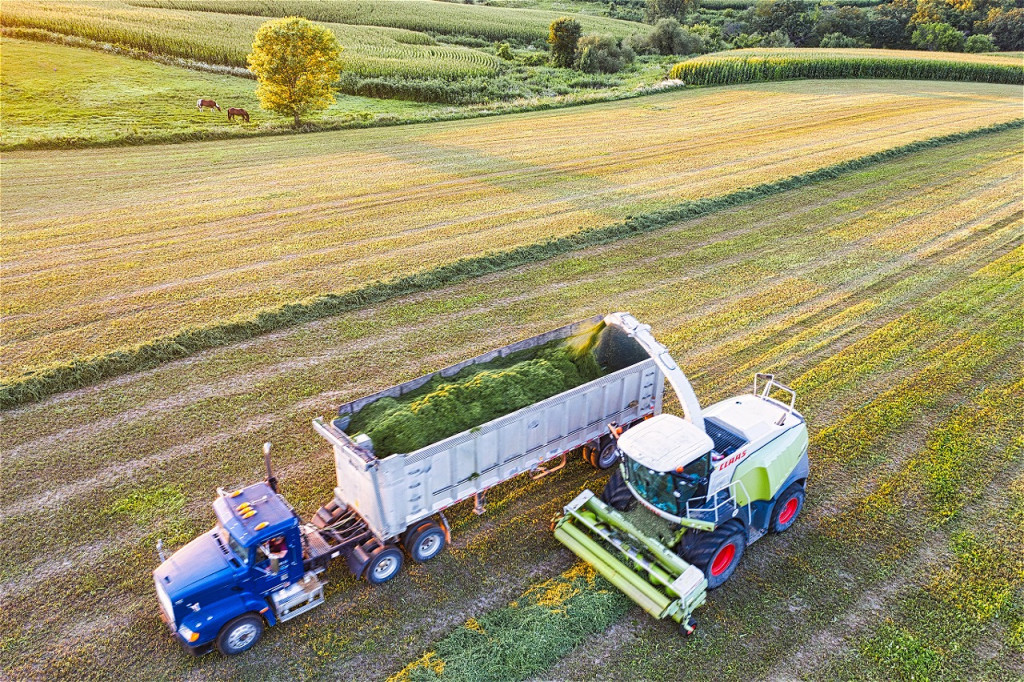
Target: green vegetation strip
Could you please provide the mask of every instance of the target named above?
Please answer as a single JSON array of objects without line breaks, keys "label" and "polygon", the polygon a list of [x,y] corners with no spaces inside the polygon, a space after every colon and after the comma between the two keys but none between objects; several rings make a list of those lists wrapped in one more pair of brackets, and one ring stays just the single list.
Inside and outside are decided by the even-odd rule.
[{"label": "green vegetation strip", "polygon": [[686,61],[676,64],[670,71],[670,78],[682,80],[688,85],[723,85],[796,79],[839,79],[848,78],[961,81],[1006,84],[1024,84],[1024,66],[913,59],[883,58],[866,58],[741,57],[724,59]]},{"label": "green vegetation strip", "polygon": [[32,369],[0,385],[0,409],[7,409],[123,374],[146,369],[205,350],[252,338],[265,333],[309,322],[407,295],[438,288],[488,274],[542,261],[562,254],[610,243],[825,180],[924,150],[1024,126],[1024,118],[1008,122],[910,143],[776,181],[738,190],[721,196],[682,202],[672,207],[628,218],[612,225],[582,230],[573,234],[511,249],[465,259],[385,282],[375,282],[346,292],[328,293],[261,311],[249,317],[184,329],[177,333],[132,346],[88,357],[74,359]]},{"label": "green vegetation strip", "polygon": [[553,578],[532,587],[521,597],[507,606],[469,620],[391,678],[387,682],[426,682],[440,680],[457,680],[471,682],[523,680],[543,672],[594,633],[602,631],[625,615],[630,603],[588,565],[580,563]]}]

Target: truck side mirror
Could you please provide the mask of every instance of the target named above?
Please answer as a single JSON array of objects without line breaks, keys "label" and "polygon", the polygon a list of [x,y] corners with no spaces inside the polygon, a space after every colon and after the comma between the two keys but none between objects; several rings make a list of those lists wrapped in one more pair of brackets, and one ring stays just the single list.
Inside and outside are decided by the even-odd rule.
[{"label": "truck side mirror", "polygon": [[276,556],[272,556],[270,559],[270,565],[269,569],[272,574],[276,574],[279,573],[280,567],[280,558]]}]

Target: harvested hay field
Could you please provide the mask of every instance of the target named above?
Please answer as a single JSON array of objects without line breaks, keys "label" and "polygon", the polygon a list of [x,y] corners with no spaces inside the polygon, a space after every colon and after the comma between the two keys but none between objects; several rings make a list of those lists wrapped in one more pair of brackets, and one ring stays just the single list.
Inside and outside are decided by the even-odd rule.
[{"label": "harvested hay field", "polygon": [[[694,679],[1020,679],[1021,667],[1024,440],[1021,423],[1024,367],[1024,229],[1020,132],[1012,130],[922,152],[628,240],[282,331],[2,413],[5,476],[0,563],[2,674],[8,678],[329,679],[374,680],[404,671],[419,680],[467,670],[481,680],[521,677],[511,629],[537,624],[557,640],[558,659],[531,663],[538,679],[678,679],[680,669]],[[326,605],[276,629],[245,657],[185,657],[159,622],[151,578],[157,537],[172,549],[210,526],[213,489],[262,477],[259,443],[272,439],[283,492],[307,516],[329,498],[335,472],[331,455],[308,423],[336,405],[533,334],[610,310],[629,310],[652,327],[689,374],[703,403],[741,391],[756,370],[774,371],[799,391],[798,404],[811,425],[812,481],[805,515],[792,531],[752,546],[735,577],[702,608],[697,636],[681,641],[674,629],[607,600],[549,533],[550,517],[584,486],[600,487],[603,476],[579,462],[542,481],[518,480],[490,491],[488,514],[477,517],[466,504],[454,509],[452,551],[376,589],[355,581],[339,565],[329,569]],[[493,637],[508,664],[482,668],[469,666]],[[462,138],[466,148],[481,144],[486,127]],[[189,186],[181,170],[164,189]]]},{"label": "harvested hay field", "polygon": [[1020,115],[1020,88],[994,85],[857,81],[836,88],[828,82],[774,84],[671,93],[622,102],[491,119],[321,134],[297,144],[293,137],[127,149],[8,153],[4,156],[3,253],[4,378],[29,368],[122,348],[157,337],[327,292],[345,292],[378,279],[394,278],[470,256],[541,241],[674,206],[681,201],[724,194],[925,139],[1012,120]]}]

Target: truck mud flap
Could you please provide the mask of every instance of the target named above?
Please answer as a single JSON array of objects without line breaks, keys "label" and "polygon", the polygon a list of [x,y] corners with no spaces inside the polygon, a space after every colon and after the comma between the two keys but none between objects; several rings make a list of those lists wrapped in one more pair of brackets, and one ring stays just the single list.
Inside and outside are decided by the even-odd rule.
[{"label": "truck mud flap", "polygon": [[565,507],[563,515],[555,521],[554,536],[572,552],[594,567],[596,571],[651,615],[658,619],[669,618],[680,624],[682,630],[688,634],[693,631],[691,613],[705,602],[707,582],[702,571],[683,560],[656,539],[646,536],[615,510],[605,504],[589,490],[585,490]]}]

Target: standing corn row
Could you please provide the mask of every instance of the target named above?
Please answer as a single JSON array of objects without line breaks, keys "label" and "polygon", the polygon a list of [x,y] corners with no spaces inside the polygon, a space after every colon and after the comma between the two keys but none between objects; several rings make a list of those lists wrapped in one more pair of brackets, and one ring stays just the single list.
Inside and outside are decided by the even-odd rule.
[{"label": "standing corn row", "polygon": [[956,62],[952,61],[888,58],[855,58],[745,57],[708,60],[696,60],[678,63],[671,69],[669,78],[682,80],[691,85],[720,85],[793,79],[872,78],[964,81],[1009,84],[1024,84],[1024,66]]}]

